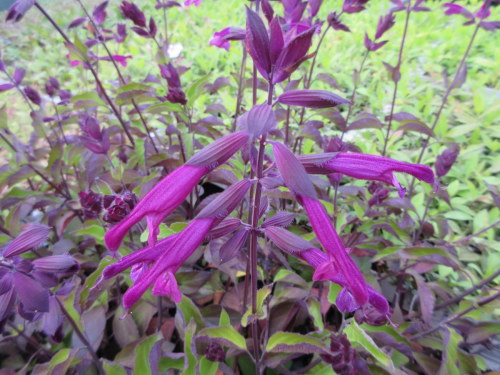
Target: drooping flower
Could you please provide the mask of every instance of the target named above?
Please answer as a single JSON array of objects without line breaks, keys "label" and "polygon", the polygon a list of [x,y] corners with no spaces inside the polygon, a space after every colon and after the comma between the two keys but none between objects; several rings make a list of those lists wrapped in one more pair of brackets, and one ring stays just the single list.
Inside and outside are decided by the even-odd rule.
[{"label": "drooping flower", "polygon": [[148,244],[153,245],[159,232],[159,225],[175,208],[181,204],[203,176],[227,160],[246,143],[249,137],[245,132],[237,132],[224,137],[203,148],[184,164],[165,177],[138,203],[128,216],[106,233],[105,242],[110,251],[116,251],[120,245],[123,238],[129,229],[145,217],[147,221],[149,231]]},{"label": "drooping flower", "polygon": [[380,181],[393,186],[397,188],[401,197],[403,197],[406,190],[399,182],[393,172],[407,173],[422,181],[432,184],[436,183],[432,169],[424,165],[407,163],[380,156],[360,153],[341,153],[331,153],[308,155],[303,155],[298,157],[300,161],[308,173],[317,174],[322,174],[339,173],[359,179]]},{"label": "drooping flower", "polygon": [[132,287],[128,289],[123,298],[123,304],[125,308],[130,309],[148,288],[153,285],[152,294],[157,295],[169,295],[176,302],[180,302],[182,296],[177,284],[174,274],[191,255],[209,234],[210,230],[215,227],[238,206],[252,184],[250,180],[243,180],[232,185],[218,196],[199,213],[182,232],[164,239],[156,244],[125,257],[115,264],[106,267],[103,274],[104,279],[114,276],[120,271],[135,265],[148,265],[154,262],[150,269],[144,270],[141,277],[137,279]]},{"label": "drooping flower", "polygon": [[277,142],[273,142],[273,151],[276,164],[285,184],[295,196],[297,200],[305,209],[314,232],[328,255],[329,261],[322,264],[320,268],[316,270],[317,279],[324,278],[330,279],[333,273],[342,275],[345,280],[345,286],[356,302],[359,306],[365,304],[368,300],[368,289],[361,273],[353,261],[347,254],[340,238],[333,227],[329,217],[325,209],[322,204],[318,199],[316,192],[304,168],[291,151],[284,145]]},{"label": "drooping flower", "polygon": [[309,263],[315,269],[314,280],[328,280],[337,283],[343,287],[336,300],[336,304],[338,309],[343,312],[352,312],[366,305],[371,305],[375,307],[379,313],[385,316],[389,313],[389,306],[385,298],[376,291],[370,285],[366,285],[368,296],[368,301],[363,305],[358,304],[349,290],[350,286],[343,274],[343,270],[336,268],[336,262],[332,262],[328,255],[316,248],[310,243],[302,238],[282,228],[272,226],[265,228],[265,235],[282,250]]},{"label": "drooping flower", "polygon": [[245,40],[245,30],[240,28],[232,27],[228,27],[218,32],[215,32],[212,38],[209,43],[211,45],[228,50],[229,50],[230,46],[230,41]]}]

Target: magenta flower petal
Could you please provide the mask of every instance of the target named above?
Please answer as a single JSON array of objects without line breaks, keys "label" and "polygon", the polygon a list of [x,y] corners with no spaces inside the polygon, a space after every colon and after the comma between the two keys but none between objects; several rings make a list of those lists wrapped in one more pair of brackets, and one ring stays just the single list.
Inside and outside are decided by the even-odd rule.
[{"label": "magenta flower petal", "polygon": [[[183,231],[176,235],[176,237],[167,248],[163,249],[162,253],[159,257],[155,259],[155,264],[132,287],[128,289],[123,298],[123,304],[126,309],[132,307],[135,303],[151,285],[155,285],[158,279],[166,272],[174,274],[181,265],[186,261],[202,242],[212,228],[213,228],[219,223],[237,207],[252,184],[249,180],[242,180],[228,188],[203,209],[200,213]],[[172,282],[166,283],[168,277],[164,275],[167,279],[158,282],[154,292],[164,295],[169,291],[174,293],[174,297],[178,297],[177,290],[173,288]]]},{"label": "magenta flower petal", "polygon": [[324,174],[339,173],[359,179],[374,180],[383,182],[396,187],[399,191],[400,196],[404,196],[406,190],[401,185],[394,174],[394,172],[407,173],[422,181],[432,184],[436,184],[432,169],[424,165],[407,163],[380,156],[358,153],[326,153],[328,154],[307,155],[298,157],[302,164],[309,173],[319,173]]},{"label": "magenta flower petal", "polygon": [[204,175],[229,159],[249,138],[245,132],[239,132],[223,137],[202,149],[183,165],[168,175],[162,180],[138,203],[127,217],[107,232],[105,236],[105,243],[110,251],[116,251],[119,247],[124,236],[131,227],[146,217],[149,230],[148,244],[153,245],[156,241],[159,225],[176,207],[180,205]]},{"label": "magenta flower petal", "polygon": [[5,247],[2,254],[5,258],[19,255],[31,249],[39,246],[45,241],[46,241],[51,231],[51,228],[45,225],[37,224],[32,224],[24,230],[13,240]]},{"label": "magenta flower petal", "polygon": [[177,282],[173,273],[168,271],[162,274],[155,282],[152,291],[152,295],[161,295],[170,296],[174,302],[179,303],[182,299],[182,294],[179,289]]},{"label": "magenta flower petal", "polygon": [[217,32],[215,32],[209,44],[224,49],[229,50],[230,46],[229,41],[244,40],[246,35],[244,29],[233,27],[229,27]]}]

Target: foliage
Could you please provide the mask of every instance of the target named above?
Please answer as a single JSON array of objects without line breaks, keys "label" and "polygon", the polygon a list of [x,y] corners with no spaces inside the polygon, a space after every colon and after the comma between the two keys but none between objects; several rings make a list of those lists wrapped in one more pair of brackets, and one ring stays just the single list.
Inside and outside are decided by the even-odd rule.
[{"label": "foliage", "polygon": [[498,342],[499,221],[498,116],[498,11],[494,1],[444,4],[419,0],[261,1],[242,2],[235,0],[202,0],[142,2],[38,2],[17,0],[6,15],[9,23],[1,23],[0,96],[0,294],[0,367],[13,373],[184,374],[296,374],[476,374],[500,370],[500,364],[488,355]]}]

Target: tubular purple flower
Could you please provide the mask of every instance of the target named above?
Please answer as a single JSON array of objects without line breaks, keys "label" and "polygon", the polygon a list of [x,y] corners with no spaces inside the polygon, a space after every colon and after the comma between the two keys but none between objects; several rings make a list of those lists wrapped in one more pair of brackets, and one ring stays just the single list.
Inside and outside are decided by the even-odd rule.
[{"label": "tubular purple flower", "polygon": [[25,229],[13,240],[5,247],[2,254],[4,258],[13,257],[21,254],[31,249],[39,246],[45,241],[46,241],[51,231],[51,228],[45,225],[37,224],[32,224]]},{"label": "tubular purple flower", "polygon": [[176,237],[169,246],[155,262],[151,269],[145,272],[142,278],[135,283],[132,287],[128,289],[123,298],[123,306],[128,309],[133,306],[146,290],[153,284],[153,295],[168,295],[172,297],[175,302],[180,302],[181,294],[177,286],[174,275],[177,270],[191,255],[202,242],[211,230],[236,208],[246,194],[252,183],[250,180],[242,180],[227,189],[202,210],[190,224],[181,232]]},{"label": "tubular purple flower", "polygon": [[292,90],[284,93],[278,97],[277,102],[282,104],[294,106],[298,106],[310,108],[325,108],[334,107],[341,104],[350,104],[350,101],[328,91],[322,90]]},{"label": "tubular purple flower", "polygon": [[[342,270],[337,269],[334,262],[329,259],[328,255],[316,248],[311,244],[300,237],[282,228],[273,227],[265,228],[265,235],[269,238],[282,250],[307,262],[315,269],[314,280],[328,280],[336,283],[344,287],[337,298],[336,303],[339,310],[345,312],[351,312],[361,307],[354,299],[352,295],[349,291],[349,285],[343,275]],[[368,303],[373,305],[381,314],[385,315],[389,313],[389,306],[386,299],[377,292],[371,286],[366,285],[368,296]]]},{"label": "tubular purple flower", "polygon": [[393,172],[407,173],[422,181],[435,185],[436,183],[432,169],[424,165],[407,163],[380,156],[360,153],[324,153],[326,154],[304,155],[298,158],[308,173],[317,174],[341,173],[354,178],[380,181],[396,187],[399,191],[399,195],[403,197],[406,190],[399,182]]},{"label": "tubular purple flower", "polygon": [[153,245],[156,241],[159,230],[158,226],[175,208],[181,204],[203,176],[227,160],[246,143],[249,138],[248,134],[241,132],[237,132],[224,137],[203,148],[182,166],[178,168],[161,180],[135,207],[127,217],[107,232],[105,236],[105,243],[110,251],[116,251],[119,247],[123,238],[129,229],[145,217],[147,221],[149,231],[148,244]]},{"label": "tubular purple flower", "polygon": [[347,254],[340,238],[333,227],[329,217],[325,209],[318,199],[313,186],[307,175],[306,171],[302,165],[293,154],[285,145],[273,141],[273,150],[276,164],[281,174],[286,185],[295,195],[298,202],[304,206],[315,234],[329,256],[330,260],[328,264],[343,275],[347,283],[347,287],[359,305],[366,303],[368,299],[368,295],[366,284],[360,271],[352,260]]},{"label": "tubular purple flower", "polygon": [[229,50],[230,46],[229,41],[245,40],[245,30],[240,28],[232,27],[228,27],[218,32],[215,32],[212,38],[209,43],[211,45],[228,50]]}]

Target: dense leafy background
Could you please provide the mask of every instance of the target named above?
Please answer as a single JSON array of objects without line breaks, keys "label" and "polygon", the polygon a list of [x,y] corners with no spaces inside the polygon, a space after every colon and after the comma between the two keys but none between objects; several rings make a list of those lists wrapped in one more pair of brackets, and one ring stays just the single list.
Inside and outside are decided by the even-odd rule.
[{"label": "dense leafy background", "polygon": [[[260,308],[261,329],[268,325],[268,341],[262,341],[269,374],[295,372],[310,364],[307,374],[327,374],[333,371],[318,355],[328,350],[330,333],[342,329],[373,374],[476,374],[500,369],[498,359],[499,300],[474,308],[476,302],[498,292],[496,280],[449,304],[445,302],[495,274],[500,267],[498,231],[495,227],[477,235],[470,236],[498,223],[500,100],[498,82],[499,34],[480,30],[467,61],[467,74],[462,86],[453,90],[422,163],[433,166],[438,155],[455,141],[461,152],[451,170],[441,181],[450,199],[437,198],[430,187],[417,183],[411,201],[398,200],[393,190],[390,203],[379,208],[381,215],[368,215],[366,182],[343,179],[336,222],[339,232],[354,243],[353,252],[372,285],[380,287],[394,309],[393,324],[376,327],[356,323],[349,315],[346,322],[332,304],[338,291],[332,283],[312,283],[310,270],[292,259],[287,269],[272,258],[268,244],[262,241]],[[248,375],[254,372],[244,337],[247,317],[241,307],[244,267],[243,258],[227,267],[217,265],[209,245],[201,249],[177,277],[185,297],[179,306],[164,298],[161,325],[158,330],[157,300],[148,294],[122,321],[121,286],[131,283],[127,275],[91,291],[104,266],[113,261],[102,244],[104,232],[102,221],[65,222],[71,210],[79,210],[78,192],[92,189],[110,195],[125,181],[139,197],[152,186],[147,182],[177,163],[170,151],[157,155],[141,141],[136,152],[129,150],[127,164],[119,163],[116,143],[110,155],[116,168],[110,169],[105,158],[94,159],[78,144],[49,149],[42,139],[33,148],[37,166],[59,184],[62,170],[72,186],[64,207],[48,219],[47,215],[64,201],[23,165],[27,161],[0,142],[0,223],[7,233],[0,233],[0,246],[18,234],[25,223],[49,219],[58,231],[40,251],[44,255],[67,249],[80,263],[81,269],[71,280],[71,290],[59,298],[103,361],[106,374],[152,374],[177,368],[189,373],[215,374],[219,365],[206,359],[207,340],[228,347],[226,365]],[[185,88],[201,79],[200,90],[191,90],[193,122],[209,116],[208,105],[220,103],[228,110],[215,112],[221,121],[207,127],[212,134],[225,134],[232,125],[242,47],[234,42],[229,52],[207,45],[212,34],[227,26],[245,26],[242,0],[204,0],[201,6],[169,9],[169,38],[181,51],[174,64],[190,68],[181,76]],[[395,112],[408,112],[430,125],[474,29],[458,17],[445,17],[440,2],[428,2],[432,12],[411,14]],[[20,24],[0,24],[0,51],[7,68],[21,67],[27,71],[24,83],[42,92],[48,76],[55,76],[74,95],[94,92],[94,82],[88,70],[70,66],[60,37],[34,8]],[[89,357],[71,325],[65,324],[62,342],[56,343],[39,331],[39,327],[16,315],[3,330],[0,345],[2,373],[25,373],[36,365],[33,373],[84,373]],[[334,77],[337,87],[317,78],[311,88],[331,90],[347,98],[353,90],[353,72],[362,63],[364,31],[373,34],[379,16],[389,9],[389,1],[371,0],[367,11],[344,18],[352,33],[330,32],[318,54],[316,72]],[[383,120],[389,112],[393,85],[382,63],[396,64],[404,16],[401,12],[387,36],[390,42],[379,51],[370,54],[360,78],[354,113],[371,112]],[[149,74],[158,75],[156,44],[131,33],[123,45],[110,44],[114,53],[133,56],[122,72],[138,84]],[[14,89],[0,94],[0,128],[14,133],[22,143],[29,142],[33,129],[27,105]],[[416,162],[425,135],[418,132],[395,132],[389,144],[388,156],[407,162]],[[376,128],[349,132],[346,137],[365,153],[380,154],[385,132]],[[40,2],[63,28],[83,13],[74,1]],[[119,93],[115,72],[110,63],[99,63],[99,73],[114,98]],[[314,111],[306,111],[307,120],[325,120],[322,136],[340,135],[336,126]],[[147,15],[154,17],[162,33],[162,12],[154,9],[154,1],[136,2]],[[105,26],[113,27],[122,18],[116,2],[110,2]],[[181,231],[186,219],[179,215],[163,226],[164,234]],[[312,240],[303,215],[299,215],[290,230]],[[229,85],[212,94],[202,86],[220,77],[227,77]],[[156,114],[147,113],[148,124],[164,137],[165,127]],[[304,138],[303,153],[320,152],[316,137]],[[320,14],[322,19],[340,6],[338,1],[325,0]],[[440,324],[442,328],[413,342],[410,337]],[[78,126],[69,119],[64,125],[68,134],[79,134]],[[470,308],[470,312],[447,325],[440,322]],[[86,38],[84,28],[69,31],[70,38]],[[323,196],[329,212],[333,212],[333,192]],[[81,109],[89,105],[73,99],[67,109]],[[424,214],[432,229],[419,230],[419,221]],[[242,107],[251,108],[250,81]],[[102,105],[102,121],[116,126]],[[95,161],[103,171],[84,174]],[[350,194],[349,186],[363,187],[363,194]],[[243,164],[234,162],[234,174],[243,174]],[[134,133],[141,134],[140,122],[133,118]],[[28,177],[37,182],[33,192],[25,181]],[[165,85],[153,85],[159,94],[166,94]],[[51,104],[44,107],[46,117],[54,113]],[[403,185],[410,186],[411,178],[401,175]],[[492,19],[499,19],[498,7],[493,9]],[[90,9],[98,3],[90,0],[84,4]],[[471,0],[470,9],[479,8],[479,3]],[[291,113],[295,125],[301,113]],[[163,113],[168,123],[173,115]],[[250,79],[250,62],[245,75]],[[300,127],[291,125],[297,135]],[[84,176],[76,177],[77,168]],[[134,237],[139,248],[139,234]]]}]

